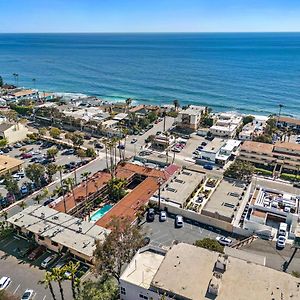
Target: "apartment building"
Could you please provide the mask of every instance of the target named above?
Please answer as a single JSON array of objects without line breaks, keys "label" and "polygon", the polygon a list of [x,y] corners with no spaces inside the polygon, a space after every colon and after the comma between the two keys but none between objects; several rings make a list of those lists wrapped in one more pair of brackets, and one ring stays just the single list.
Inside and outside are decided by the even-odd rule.
[{"label": "apartment building", "polygon": [[218,115],[218,116],[216,124],[211,127],[210,128],[210,133],[215,136],[227,138],[231,138],[235,137],[237,130],[242,123],[242,116],[232,113],[222,113]]},{"label": "apartment building", "polygon": [[300,168],[300,145],[295,143],[285,142],[279,142],[274,145],[273,144],[269,144],[251,141],[245,141],[241,148],[240,152],[239,159],[244,161],[248,161],[255,164],[255,165],[264,167],[272,170],[278,174],[275,175],[280,175],[281,172],[298,172]]},{"label": "apartment building", "polygon": [[250,140],[252,140],[260,135],[264,132],[264,128],[265,128],[268,117],[262,116],[254,116],[254,120],[250,123],[246,124],[242,129],[242,130],[239,134],[239,139],[243,141]]},{"label": "apartment building", "polygon": [[37,90],[25,89],[23,90],[16,90],[12,92],[7,96],[6,95],[6,100],[13,102],[16,102],[21,100],[30,99],[35,100],[39,99],[39,94]]},{"label": "apartment building", "polygon": [[278,118],[277,126],[280,128],[284,128],[288,129],[293,130],[299,133],[300,131],[300,120],[295,118],[287,117],[283,117],[285,116]]},{"label": "apartment building", "polygon": [[246,299],[250,300],[263,299],[299,299],[300,295],[299,284],[299,280],[291,275],[286,273],[280,272],[256,263],[247,256],[247,258],[239,258],[222,254],[184,243],[179,243],[166,252],[158,248],[144,247],[134,257],[124,271],[120,279],[120,300],[127,300],[139,299],[150,300],[160,300],[163,298],[167,300],[175,299],[180,300],[198,300],[207,299],[230,300],[237,300]]},{"label": "apartment building", "polygon": [[207,109],[207,108],[203,106],[199,106],[191,105],[188,108],[183,110],[179,111],[177,122],[177,126],[180,128],[187,129],[194,131],[197,130],[200,125],[202,116],[203,116]]}]

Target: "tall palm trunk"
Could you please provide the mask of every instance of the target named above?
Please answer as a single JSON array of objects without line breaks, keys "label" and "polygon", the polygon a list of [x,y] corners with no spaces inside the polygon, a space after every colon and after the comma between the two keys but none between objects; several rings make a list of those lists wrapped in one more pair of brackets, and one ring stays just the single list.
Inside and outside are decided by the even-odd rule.
[{"label": "tall palm trunk", "polygon": [[59,279],[58,283],[61,296],[61,300],[64,300],[65,299],[64,296],[62,285],[61,281]]},{"label": "tall palm trunk", "polygon": [[48,286],[49,284],[49,288],[52,298],[54,299],[52,300],[56,300],[56,297],[54,293],[53,287],[51,282],[49,282]]},{"label": "tall palm trunk", "polygon": [[59,168],[60,177],[60,181],[62,192],[63,201],[64,205],[64,212],[67,213],[66,203],[65,198],[65,194],[63,186],[62,174],[62,170],[60,169]]}]

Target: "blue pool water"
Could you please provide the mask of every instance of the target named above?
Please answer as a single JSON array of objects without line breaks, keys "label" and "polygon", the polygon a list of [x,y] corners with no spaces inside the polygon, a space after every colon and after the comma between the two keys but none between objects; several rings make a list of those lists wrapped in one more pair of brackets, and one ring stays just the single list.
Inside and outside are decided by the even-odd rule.
[{"label": "blue pool water", "polygon": [[112,205],[108,204],[105,205],[91,216],[91,221],[96,221],[98,220],[106,214],[112,207]]}]

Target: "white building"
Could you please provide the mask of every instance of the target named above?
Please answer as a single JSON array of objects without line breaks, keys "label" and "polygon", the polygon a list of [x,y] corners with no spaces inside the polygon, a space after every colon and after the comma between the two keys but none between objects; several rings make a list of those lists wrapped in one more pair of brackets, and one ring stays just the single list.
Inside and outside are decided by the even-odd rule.
[{"label": "white building", "polygon": [[288,224],[288,235],[290,238],[294,238],[294,233],[298,224],[299,212],[299,204],[300,196],[268,188],[257,186],[251,199],[248,211],[243,222],[243,228],[253,232],[253,233],[265,235],[270,237],[272,236],[276,236],[280,223],[284,223]]},{"label": "white building", "polygon": [[236,156],[238,154],[237,152],[240,146],[241,142],[241,141],[230,139],[226,141],[226,143],[219,151],[216,155],[215,159],[215,163],[218,165],[222,165],[223,166],[227,164],[232,156]]},{"label": "white building", "polygon": [[249,300],[268,299],[300,299],[299,280],[289,274],[277,271],[256,263],[249,259],[249,255],[236,255],[237,257],[222,254],[188,244],[180,243],[174,246],[167,252],[154,248],[147,247],[142,249],[136,254],[123,273],[120,279],[120,300],[133,300],[137,299],[152,300],[161,300],[163,296],[167,300],[175,299],[182,300],[200,300],[207,299],[230,300],[240,300],[245,299]]},{"label": "white building", "polygon": [[260,135],[264,132],[264,128],[265,128],[268,117],[255,115],[254,118],[253,122],[247,124],[243,127],[241,132],[239,134],[239,139],[244,141],[249,140],[254,140],[252,139]]},{"label": "white building", "polygon": [[210,131],[212,135],[220,137],[231,138],[235,137],[236,133],[237,130],[242,123],[242,117],[239,115],[232,113],[220,113],[217,120],[216,124],[211,127],[209,131]]},{"label": "white building", "polygon": [[27,127],[20,123],[13,124],[9,123],[3,123],[1,124],[0,125],[0,139],[6,139],[8,143],[9,144],[13,144],[13,143],[21,141],[27,138],[27,133],[28,135],[29,131]]},{"label": "white building", "polygon": [[6,95],[6,100],[13,102],[17,102],[21,100],[29,99],[31,100],[35,100],[39,99],[39,94],[38,90],[24,89],[20,89],[22,90],[18,90],[11,92],[7,97]]},{"label": "white building", "polygon": [[177,120],[177,126],[181,128],[193,130],[193,131],[197,130],[201,122],[201,119],[204,113],[206,112],[207,108],[203,106],[199,106],[191,105],[188,108],[180,111],[179,112]]}]

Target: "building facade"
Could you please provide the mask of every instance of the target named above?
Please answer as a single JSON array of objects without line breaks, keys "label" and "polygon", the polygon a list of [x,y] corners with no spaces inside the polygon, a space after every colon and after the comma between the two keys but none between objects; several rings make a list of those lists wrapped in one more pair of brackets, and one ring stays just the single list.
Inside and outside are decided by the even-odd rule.
[{"label": "building facade", "polygon": [[191,105],[186,109],[179,111],[177,122],[177,126],[180,128],[186,129],[194,131],[197,130],[200,125],[202,116],[203,116],[207,109],[206,107],[201,106],[197,106]]}]

